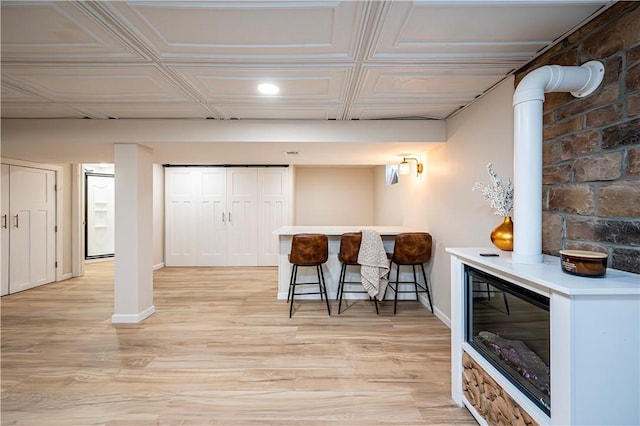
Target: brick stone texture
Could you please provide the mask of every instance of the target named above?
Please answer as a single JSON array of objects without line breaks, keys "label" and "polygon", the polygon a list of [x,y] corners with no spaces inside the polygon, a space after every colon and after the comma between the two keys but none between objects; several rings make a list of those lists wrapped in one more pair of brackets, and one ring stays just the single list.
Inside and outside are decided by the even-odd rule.
[{"label": "brick stone texture", "polygon": [[601,147],[604,149],[614,149],[631,145],[640,145],[640,118],[639,118],[607,127],[602,130],[602,138]]},{"label": "brick stone texture", "polygon": [[626,174],[629,177],[640,177],[640,147],[635,149],[630,149],[628,152],[628,161],[627,165]]},{"label": "brick stone texture", "polygon": [[[600,137],[599,131],[594,130],[589,130],[566,137],[560,139],[561,151],[561,160],[563,161],[575,158],[579,156],[589,154],[595,152],[598,148]],[[552,156],[549,161],[553,161]]]},{"label": "brick stone texture", "polygon": [[608,217],[640,217],[640,181],[621,181],[613,184],[603,185],[599,192],[598,201],[598,210],[599,216]]},{"label": "brick stone texture", "polygon": [[559,214],[555,214],[546,212],[542,214],[543,232],[543,250],[547,253],[551,253],[559,257],[559,252],[562,248],[563,238],[563,217]]},{"label": "brick stone texture", "polygon": [[571,172],[572,168],[570,164],[564,164],[566,165],[551,166],[543,168],[543,179],[542,177],[543,184],[548,184],[568,182],[570,181]]},{"label": "brick stone texture", "polygon": [[637,263],[640,258],[640,249],[620,248],[613,248],[613,257],[610,266],[615,269],[630,271],[633,271]]},{"label": "brick stone texture", "polygon": [[575,182],[604,181],[615,180],[620,178],[622,173],[622,151],[615,152],[576,158],[573,164],[573,173]]},{"label": "brick stone texture", "polygon": [[594,192],[593,187],[587,184],[574,185],[572,184],[564,184],[551,187],[549,190],[548,201],[548,209],[555,212],[562,212],[581,215],[592,215],[595,213]]},{"label": "brick stone texture", "polygon": [[633,94],[629,94],[627,97],[627,113],[630,115],[640,115],[640,91]]},{"label": "brick stone texture", "polygon": [[605,75],[602,83],[591,95],[579,99],[566,92],[546,93],[543,114],[543,223],[542,238],[543,252],[557,256],[560,249],[578,249],[602,252],[609,254],[609,267],[640,274],[640,2],[618,2],[597,17],[568,36],[515,74],[516,86],[530,71],[549,64],[576,66],[591,60],[601,61],[605,66]]},{"label": "brick stone texture", "polygon": [[594,243],[598,246],[605,244],[612,244],[620,246],[634,246],[640,249],[640,223],[613,219],[586,219],[573,217],[566,219],[566,239],[574,244],[578,243],[585,244]]}]

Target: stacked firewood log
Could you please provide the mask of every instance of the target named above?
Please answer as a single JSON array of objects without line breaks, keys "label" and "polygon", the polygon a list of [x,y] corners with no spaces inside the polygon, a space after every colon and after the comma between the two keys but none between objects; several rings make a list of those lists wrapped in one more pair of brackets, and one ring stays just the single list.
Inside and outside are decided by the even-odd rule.
[{"label": "stacked firewood log", "polygon": [[521,426],[538,425],[501,387],[466,353],[463,353],[463,366],[462,381],[463,391],[467,399],[475,408],[480,415],[487,421],[489,425],[508,426]]}]

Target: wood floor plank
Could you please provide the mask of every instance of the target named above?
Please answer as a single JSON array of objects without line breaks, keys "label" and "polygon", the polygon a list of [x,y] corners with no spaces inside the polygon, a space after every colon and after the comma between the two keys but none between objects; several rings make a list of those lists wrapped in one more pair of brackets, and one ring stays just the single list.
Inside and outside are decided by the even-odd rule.
[{"label": "wood floor plank", "polygon": [[113,263],[87,264],[85,276],[3,297],[1,301],[1,425],[98,425],[121,426],[169,425],[477,425],[467,410],[454,405],[450,398],[449,329],[416,301],[399,301],[398,315],[392,315],[393,303],[381,303],[379,316],[370,301],[350,300],[342,314],[337,316],[337,302],[332,301],[332,316],[327,315],[326,306],[318,300],[296,303],[293,318],[289,319],[287,302],[277,300],[277,270],[273,268],[164,268],[154,272],[154,303],[157,311],[141,324],[111,325],[113,309]]}]

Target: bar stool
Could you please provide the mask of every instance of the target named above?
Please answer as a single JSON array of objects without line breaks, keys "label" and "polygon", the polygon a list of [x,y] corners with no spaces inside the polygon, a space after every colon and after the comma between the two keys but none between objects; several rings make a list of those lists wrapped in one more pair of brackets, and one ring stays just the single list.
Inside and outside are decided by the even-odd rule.
[{"label": "bar stool", "polygon": [[[357,284],[362,285],[362,281],[345,281],[348,266],[359,266],[358,259],[358,255],[362,238],[362,233],[359,232],[355,233],[343,233],[340,240],[340,246],[338,258],[342,265],[338,284],[338,290],[336,298],[339,300],[338,311],[339,315],[341,312],[341,306],[342,298],[344,293],[369,293],[365,290],[344,290],[345,284]],[[377,299],[374,298],[376,313],[378,315],[378,306]]]},{"label": "bar stool", "polygon": [[[328,312],[331,315],[322,266],[328,260],[328,236],[320,234],[295,234],[292,239],[291,251],[289,257],[289,262],[293,265],[291,273],[290,283],[287,301],[290,299],[290,308],[289,317],[291,318],[293,309],[294,295],[320,294],[321,300],[325,298]],[[299,267],[315,267],[318,281],[297,283],[297,273]],[[319,288],[319,292],[313,292],[295,293],[296,286],[315,285],[316,283]]]},{"label": "bar stool", "polygon": [[[433,309],[428,282],[424,268],[424,264],[431,260],[432,238],[430,234],[422,232],[416,233],[403,233],[396,236],[395,241],[393,254],[391,256],[391,270],[393,269],[393,265],[396,264],[396,278],[395,282],[389,281],[388,287],[392,289],[395,293],[394,302],[394,316],[396,313],[397,307],[398,293],[415,293],[417,301],[419,292],[426,292],[432,313]],[[413,272],[413,281],[399,281],[401,266],[412,266]],[[424,286],[418,282],[416,272],[416,266],[420,266],[424,280]],[[400,290],[400,284],[414,284],[414,290]]]}]

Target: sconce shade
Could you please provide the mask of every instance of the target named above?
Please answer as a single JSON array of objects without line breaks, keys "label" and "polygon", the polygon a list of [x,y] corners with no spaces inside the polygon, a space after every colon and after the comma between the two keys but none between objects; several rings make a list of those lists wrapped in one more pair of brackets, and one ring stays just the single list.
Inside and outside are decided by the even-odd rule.
[{"label": "sconce shade", "polygon": [[408,161],[406,160],[412,160],[416,161],[416,174],[418,178],[423,172],[423,163],[422,163],[416,158],[409,157],[409,158],[405,157],[401,163],[399,165],[399,174],[404,175],[406,175],[410,173],[410,165]]},{"label": "sconce shade", "polygon": [[402,175],[406,175],[410,173],[410,165],[406,160],[402,160],[404,161],[399,165],[399,173]]}]

